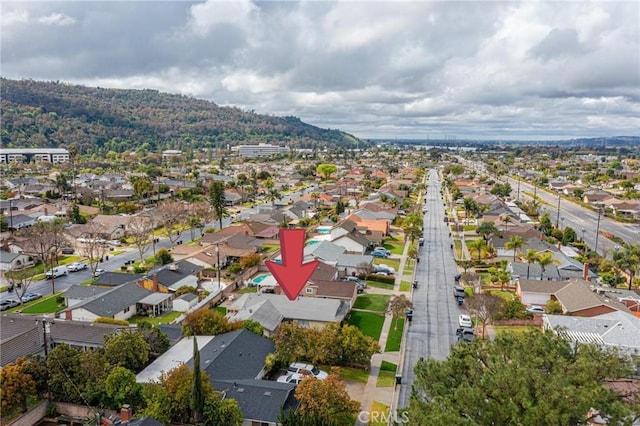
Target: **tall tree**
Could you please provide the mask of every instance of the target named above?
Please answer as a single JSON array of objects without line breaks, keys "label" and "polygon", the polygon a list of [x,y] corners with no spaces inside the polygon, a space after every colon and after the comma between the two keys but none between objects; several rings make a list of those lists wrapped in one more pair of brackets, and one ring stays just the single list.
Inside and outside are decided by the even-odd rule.
[{"label": "tall tree", "polygon": [[224,183],[221,181],[214,181],[211,185],[209,192],[209,202],[215,214],[216,219],[219,221],[219,226],[222,230],[222,219],[229,214],[226,207],[226,200],[224,190]]},{"label": "tall tree", "polygon": [[195,336],[193,338],[193,370],[190,406],[192,411],[192,416],[195,422],[198,423],[202,421],[203,412],[205,403],[205,397],[202,385],[202,377],[200,373],[200,353],[198,349],[197,340]]},{"label": "tall tree", "polygon": [[28,398],[37,396],[36,387],[36,383],[31,376],[23,371],[22,366],[25,362],[25,358],[19,358],[13,363],[9,363],[0,369],[0,406],[4,413],[9,412],[13,409],[19,408],[23,413],[27,411],[27,402]]},{"label": "tall tree", "polygon": [[331,175],[337,171],[337,167],[335,164],[321,163],[323,164],[319,164],[316,168],[316,172],[321,175],[322,175],[325,181],[329,179]]},{"label": "tall tree", "polygon": [[299,409],[302,413],[313,418],[337,420],[341,424],[353,424],[356,414],[360,407],[359,402],[351,399],[346,389],[345,383],[340,379],[336,371],[332,371],[327,378],[323,380],[319,380],[311,376],[305,378],[298,385],[295,391],[295,397],[300,402]]},{"label": "tall tree", "polygon": [[505,244],[505,248],[509,250],[513,250],[513,262],[517,261],[516,260],[516,256],[520,248],[521,249],[524,245],[524,241],[520,236],[516,235],[513,235]]},{"label": "tall tree", "polygon": [[390,300],[388,308],[392,315],[395,321],[394,330],[397,330],[398,319],[404,316],[407,309],[413,309],[413,303],[403,294],[400,295],[396,295]]},{"label": "tall tree", "polygon": [[530,265],[538,260],[539,255],[536,251],[531,249],[527,249],[527,250],[524,257],[527,262],[527,279],[531,278],[530,277]]},{"label": "tall tree", "polygon": [[104,349],[107,355],[107,359],[114,365],[118,365],[127,368],[134,372],[138,372],[146,364],[149,359],[150,348],[149,344],[145,341],[143,334],[136,330],[124,331],[118,333],[105,336],[105,340]]},{"label": "tall tree", "polygon": [[493,222],[482,222],[476,229],[476,233],[481,236],[489,243],[493,237],[499,234],[499,230]]},{"label": "tall tree", "polygon": [[[64,234],[64,223],[58,219],[51,222],[45,222],[37,221],[34,226],[22,230],[17,233],[17,237],[22,240],[23,249],[25,253],[37,256],[43,264],[45,271],[57,264],[57,255],[60,249],[67,243],[67,239]],[[55,277],[51,278],[52,293],[55,293]]]},{"label": "tall tree", "polygon": [[468,345],[456,345],[446,360],[423,358],[416,363],[414,381],[408,409],[409,424],[504,425],[520,424],[525,425],[552,424],[572,425],[587,424],[590,407],[596,407],[608,416],[609,424],[626,424],[633,416],[634,406],[608,389],[605,382],[629,376],[632,366],[613,349],[602,349],[594,345],[584,345],[571,343],[552,333],[529,332],[525,333],[509,333],[490,341],[477,340]]},{"label": "tall tree", "polygon": [[182,231],[186,225],[187,219],[187,215],[185,205],[177,201],[165,201],[159,208],[160,213],[158,216],[160,223],[163,226],[164,234],[169,240],[172,247],[178,240]]},{"label": "tall tree", "polygon": [[[138,251],[140,262],[143,262],[145,253],[149,250],[149,243],[151,239],[156,237],[153,235],[154,225],[153,218],[143,212],[143,213],[134,216],[130,219],[129,226],[127,230],[127,235],[131,244],[135,246]],[[153,247],[155,247],[155,243],[153,243]]]},{"label": "tall tree", "polygon": [[402,222],[402,228],[406,239],[413,243],[421,236],[423,235],[423,217],[418,213],[411,213],[404,218]]},{"label": "tall tree", "polygon": [[468,298],[465,303],[469,312],[475,317],[482,327],[482,337],[484,338],[486,334],[486,326],[490,324],[496,317],[500,313],[502,305],[502,299],[497,296],[485,293],[478,294],[475,294]]},{"label": "tall tree", "polygon": [[82,227],[80,234],[82,243],[81,250],[82,254],[86,257],[93,277],[94,276],[100,262],[104,261],[104,257],[108,254],[109,249],[104,240],[104,229],[102,225],[92,221]]},{"label": "tall tree", "polygon": [[622,250],[618,250],[613,253],[613,260],[616,266],[622,270],[627,271],[629,276],[628,289],[632,289],[634,279],[640,267],[640,244],[636,244],[625,242],[622,246]]},{"label": "tall tree", "polygon": [[541,272],[540,279],[542,280],[544,276],[545,270],[546,272],[546,267],[557,262],[553,257],[553,253],[549,252],[543,252],[538,255],[536,261],[540,266],[541,268]]},{"label": "tall tree", "polygon": [[471,250],[477,250],[478,256],[478,261],[480,261],[481,260],[482,250],[486,248],[486,243],[484,239],[474,239],[476,240],[467,241],[466,243],[467,247]]}]

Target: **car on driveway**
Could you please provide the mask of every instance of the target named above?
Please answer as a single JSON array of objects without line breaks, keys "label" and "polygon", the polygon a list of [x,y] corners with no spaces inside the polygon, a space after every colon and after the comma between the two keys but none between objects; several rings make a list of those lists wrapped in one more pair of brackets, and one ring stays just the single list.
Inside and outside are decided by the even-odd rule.
[{"label": "car on driveway", "polygon": [[277,379],[277,382],[299,384],[306,376],[302,374],[298,373],[290,373],[290,372],[286,374],[281,376]]},{"label": "car on driveway", "polygon": [[42,296],[40,293],[30,292],[26,293],[25,293],[22,298],[23,302],[28,302],[41,298]]},{"label": "car on driveway", "polygon": [[94,274],[94,278],[95,277],[99,276],[105,273],[106,271],[106,270],[99,268],[97,269],[96,270]]},{"label": "car on driveway", "polygon": [[76,272],[82,270],[87,269],[87,264],[82,262],[73,262],[67,266],[67,269],[71,272]]},{"label": "car on driveway", "polygon": [[538,306],[533,305],[526,308],[526,311],[532,313],[545,313],[544,307]]},{"label": "car on driveway", "polygon": [[458,323],[459,327],[464,328],[473,328],[473,324],[470,316],[465,314],[461,314],[458,319]]},{"label": "car on driveway", "polygon": [[389,256],[392,254],[390,250],[386,249],[385,247],[379,246],[377,247],[376,247],[371,251],[381,252],[386,253],[388,257]]},{"label": "car on driveway", "polygon": [[323,380],[328,377],[328,373],[319,369],[313,365],[300,362],[293,362],[288,368],[288,373],[296,373],[306,375],[311,375],[318,379]]},{"label": "car on driveway", "polygon": [[378,258],[387,258],[389,255],[385,252],[379,251],[375,251],[375,250],[371,252],[371,256]]}]

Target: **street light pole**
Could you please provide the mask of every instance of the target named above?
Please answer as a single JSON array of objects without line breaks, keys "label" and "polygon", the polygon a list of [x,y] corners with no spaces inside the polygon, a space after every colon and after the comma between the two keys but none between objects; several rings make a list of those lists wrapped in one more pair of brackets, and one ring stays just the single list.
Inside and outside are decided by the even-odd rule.
[{"label": "street light pole", "polygon": [[601,215],[601,208],[598,208],[597,226],[595,238],[595,245],[594,250],[597,255],[598,251],[599,230]]},{"label": "street light pole", "polygon": [[561,198],[561,194],[559,191],[558,196],[557,214],[556,223],[556,227],[557,229],[559,225],[560,215],[560,206]]},{"label": "street light pole", "polygon": [[220,260],[219,243],[216,243],[216,248],[215,248],[217,259],[217,272],[218,290],[222,289],[221,288],[221,284],[220,267]]}]

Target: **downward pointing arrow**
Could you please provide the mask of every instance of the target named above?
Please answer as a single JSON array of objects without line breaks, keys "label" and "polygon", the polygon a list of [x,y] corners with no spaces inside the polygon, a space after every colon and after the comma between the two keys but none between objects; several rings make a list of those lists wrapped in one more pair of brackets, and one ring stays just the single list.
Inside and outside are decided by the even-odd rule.
[{"label": "downward pointing arrow", "polygon": [[281,250],[282,264],[271,261],[265,261],[266,265],[284,292],[290,300],[295,300],[315,270],[320,261],[316,260],[302,264],[303,256],[304,242],[306,233],[304,229],[279,229],[279,235]]}]

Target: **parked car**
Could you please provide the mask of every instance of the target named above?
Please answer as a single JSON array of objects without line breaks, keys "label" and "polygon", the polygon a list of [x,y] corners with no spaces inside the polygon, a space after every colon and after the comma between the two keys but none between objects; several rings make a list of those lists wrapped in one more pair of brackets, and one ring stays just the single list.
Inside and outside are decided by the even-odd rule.
[{"label": "parked car", "polygon": [[544,307],[538,306],[533,305],[526,308],[526,311],[532,313],[545,313]]},{"label": "parked car", "polygon": [[419,242],[419,246],[421,247],[424,246],[425,239],[424,237],[420,237],[418,241]]},{"label": "parked car", "polygon": [[298,373],[287,373],[287,374],[280,376],[277,380],[277,382],[299,384],[305,377],[305,375]]},{"label": "parked car", "polygon": [[458,341],[470,342],[475,338],[475,334],[473,330],[474,329],[466,328],[461,328],[463,327],[456,329],[456,334],[458,338]]},{"label": "parked car", "polygon": [[385,252],[379,251],[375,251],[375,250],[371,252],[371,256],[378,258],[387,258],[389,255]]},{"label": "parked car", "polygon": [[0,310],[3,311],[14,307],[19,306],[20,303],[16,300],[12,299],[6,299],[0,302]]},{"label": "parked car", "polygon": [[454,288],[454,290],[453,294],[455,298],[462,297],[463,299],[466,295],[465,292],[464,287],[456,285]]},{"label": "parked car", "polygon": [[70,255],[74,253],[75,252],[74,248],[69,247],[65,247],[61,249],[61,253],[65,255]]},{"label": "parked car", "polygon": [[23,302],[28,302],[41,298],[42,296],[40,293],[30,292],[26,293],[25,293],[22,298]]},{"label": "parked car", "polygon": [[374,269],[374,271],[378,272],[381,271],[385,271],[390,273],[393,274],[396,272],[394,268],[388,265],[384,264],[376,264],[378,265],[373,265]]},{"label": "parked car", "polygon": [[65,266],[58,266],[53,268],[46,272],[45,276],[50,279],[53,278],[57,278],[64,275],[68,275],[69,269]]},{"label": "parked car", "polygon": [[106,270],[99,268],[97,269],[96,270],[94,274],[94,278],[95,277],[99,276],[105,273],[106,271]]},{"label": "parked car", "polygon": [[389,256],[392,254],[390,250],[386,249],[385,247],[379,246],[377,247],[376,247],[371,251],[377,251],[385,253]]},{"label": "parked car", "polygon": [[293,362],[288,368],[288,372],[293,373],[297,373],[305,375],[311,375],[318,379],[323,380],[328,377],[328,373],[319,369],[313,365],[300,362]]},{"label": "parked car", "polygon": [[460,314],[458,320],[459,327],[466,328],[472,328],[473,324],[470,315]]},{"label": "parked car", "polygon": [[82,270],[87,269],[87,264],[82,262],[74,262],[70,264],[67,267],[70,272],[74,272]]}]

